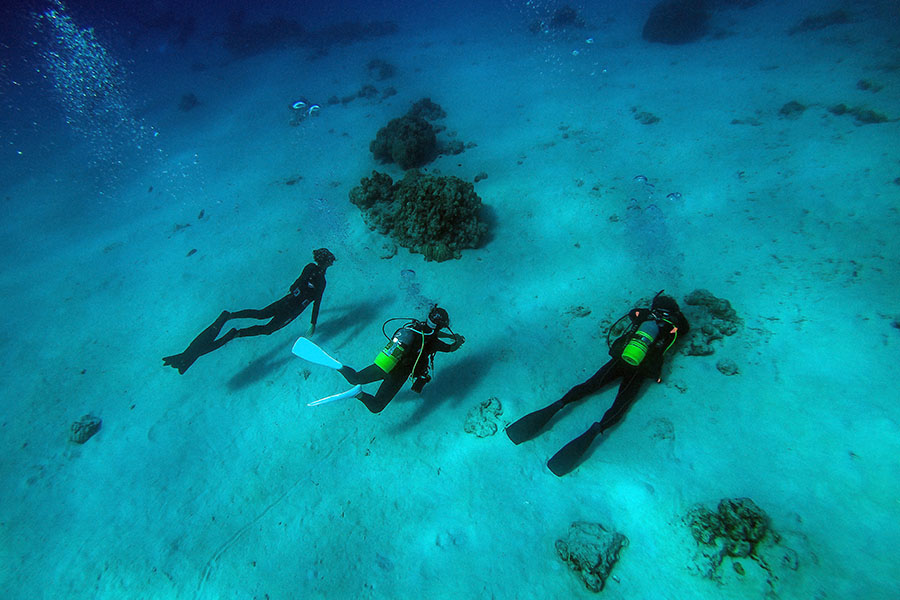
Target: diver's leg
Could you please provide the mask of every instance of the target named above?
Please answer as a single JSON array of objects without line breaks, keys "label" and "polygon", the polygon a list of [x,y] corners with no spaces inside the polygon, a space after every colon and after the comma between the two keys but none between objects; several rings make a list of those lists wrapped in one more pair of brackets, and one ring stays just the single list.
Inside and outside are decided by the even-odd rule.
[{"label": "diver's leg", "polygon": [[216,320],[199,334],[195,338],[189,345],[185,351],[179,354],[163,358],[165,365],[174,367],[182,374],[201,356],[219,348],[232,338],[220,341],[229,335],[217,338],[223,326],[231,317],[231,313],[224,310]]},{"label": "diver's leg", "polygon": [[373,413],[380,413],[397,394],[407,379],[404,375],[391,372],[385,377],[383,382],[374,396],[367,393],[362,393],[358,397],[363,404]]},{"label": "diver's leg", "polygon": [[584,382],[573,387],[559,400],[553,404],[561,403],[560,407],[580,400],[587,396],[596,392],[606,385],[622,375],[622,373],[617,360],[610,360],[600,368],[597,372]]},{"label": "diver's leg", "polygon": [[231,318],[236,319],[248,318],[257,319],[266,319],[271,318],[271,314],[266,314],[263,309],[245,309],[231,313]]},{"label": "diver's leg", "polygon": [[[285,318],[292,312],[290,309],[292,296],[285,296],[261,309],[246,309],[231,313],[231,318],[235,319],[246,318],[257,319],[262,320],[266,319]],[[291,318],[296,318],[295,313]]]},{"label": "diver's leg", "polygon": [[292,296],[286,296],[261,309],[248,309],[233,313],[231,318],[242,318],[271,319],[268,323],[236,330],[239,337],[247,337],[261,335],[268,335],[284,327],[293,321],[303,309],[292,302]]},{"label": "diver's leg", "polygon": [[572,471],[581,461],[583,456],[598,435],[619,421],[634,401],[645,377],[633,369],[629,372],[622,368],[623,379],[620,385],[613,405],[606,412],[601,420],[592,424],[590,428],[581,435],[567,444],[548,461],[548,468],[555,474],[560,477]]},{"label": "diver's leg", "polygon": [[277,318],[273,318],[267,323],[263,325],[257,325],[235,330],[238,337],[247,337],[261,335],[268,335],[288,325],[293,319],[293,317],[289,319]]},{"label": "diver's leg", "polygon": [[634,369],[634,372],[624,376],[613,404],[606,412],[599,423],[598,428],[601,433],[621,420],[625,413],[635,400],[645,378]]},{"label": "diver's leg", "polygon": [[629,407],[633,404],[644,378],[635,368],[632,372],[624,372],[615,401],[600,420],[593,424],[583,433],[567,444],[547,461],[547,466],[558,478],[570,472],[580,463],[582,458],[597,436],[620,421]]},{"label": "diver's leg", "polygon": [[357,371],[350,367],[345,365],[338,370],[350,384],[365,384],[380,380],[385,379],[387,375],[385,371],[376,365],[372,364],[360,371]]},{"label": "diver's leg", "polygon": [[509,438],[516,444],[529,440],[537,436],[551,419],[564,407],[568,404],[579,400],[595,392],[619,375],[614,361],[609,361],[590,378],[586,381],[571,388],[562,398],[547,406],[522,417],[507,427],[506,432]]}]

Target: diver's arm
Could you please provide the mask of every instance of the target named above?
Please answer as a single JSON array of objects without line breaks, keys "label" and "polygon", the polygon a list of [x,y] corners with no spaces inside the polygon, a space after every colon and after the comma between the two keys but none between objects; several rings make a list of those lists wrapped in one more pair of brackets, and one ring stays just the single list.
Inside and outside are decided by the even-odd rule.
[{"label": "diver's arm", "polygon": [[311,327],[314,329],[317,322],[319,310],[323,292],[325,290],[319,290],[317,296],[313,301],[313,305],[311,319]]},{"label": "diver's arm", "polygon": [[308,328],[306,335],[307,338],[311,337],[315,332],[321,298],[321,294],[313,301],[313,307],[312,311],[311,322]]},{"label": "diver's arm", "polygon": [[314,329],[317,323],[320,306],[321,302],[327,282],[326,282],[323,271],[319,271],[315,265],[310,265],[313,269],[310,283],[316,296],[312,298],[313,304],[311,319],[311,328]]},{"label": "diver's arm", "polygon": [[465,338],[459,334],[450,334],[450,336],[454,341],[451,343],[447,343],[435,336],[434,341],[434,347],[436,351],[447,352],[454,352],[465,342]]},{"label": "diver's arm", "polygon": [[647,363],[644,372],[648,377],[651,377],[658,383],[662,382],[661,378],[666,356],[670,356],[674,353],[672,349],[674,343],[683,333],[677,324],[662,330],[656,342],[653,343],[652,350],[648,355],[646,361]]},{"label": "diver's arm", "polygon": [[645,373],[657,383],[661,383],[661,378],[664,361],[664,355],[659,354],[655,356],[647,356],[647,362],[649,363],[646,367]]},{"label": "diver's arm", "polygon": [[636,307],[632,309],[629,313],[632,323],[638,324],[642,322],[647,318],[650,313],[649,309]]}]

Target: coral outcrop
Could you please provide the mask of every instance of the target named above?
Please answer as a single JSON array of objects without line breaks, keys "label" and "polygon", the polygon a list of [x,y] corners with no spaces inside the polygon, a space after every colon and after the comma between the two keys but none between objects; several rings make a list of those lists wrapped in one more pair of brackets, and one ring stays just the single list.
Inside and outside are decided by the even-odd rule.
[{"label": "coral outcrop", "polygon": [[437,153],[437,142],[435,130],[427,120],[417,116],[406,115],[392,120],[377,132],[376,137],[370,144],[370,150],[375,158],[386,163],[395,163],[404,170],[422,167],[433,159]]},{"label": "coral outcrop", "polygon": [[473,184],[454,176],[436,176],[410,171],[396,184],[389,175],[373,171],[372,176],[361,180],[360,185],[350,190],[350,201],[359,207],[369,228],[392,236],[398,244],[424,256],[426,260],[442,261],[460,257],[463,249],[477,247],[487,231],[487,225],[478,218],[483,201],[475,192]]},{"label": "coral outcrop", "polygon": [[433,160],[440,153],[436,135],[444,127],[436,127],[430,122],[446,117],[446,112],[429,98],[424,98],[414,103],[405,115],[391,120],[377,132],[376,137],[370,144],[370,150],[375,158],[386,163],[395,163],[405,170],[422,167]]},{"label": "coral outcrop", "polygon": [[556,540],[555,546],[559,556],[582,581],[588,589],[594,592],[601,591],[614,566],[618,560],[620,551],[628,544],[628,539],[623,534],[606,529],[602,524],[586,522],[572,522],[565,538]]}]

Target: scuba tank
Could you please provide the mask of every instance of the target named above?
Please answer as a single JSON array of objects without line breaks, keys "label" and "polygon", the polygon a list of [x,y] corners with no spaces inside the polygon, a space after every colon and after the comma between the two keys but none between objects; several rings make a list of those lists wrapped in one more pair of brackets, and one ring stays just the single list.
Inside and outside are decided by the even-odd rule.
[{"label": "scuba tank", "polygon": [[659,327],[655,319],[651,318],[641,323],[631,337],[625,346],[622,352],[622,359],[630,365],[635,366],[639,365],[644,359],[650,346],[659,334]]},{"label": "scuba tank", "polygon": [[[417,323],[414,321],[397,330],[384,347],[378,354],[373,361],[375,365],[382,369],[385,373],[389,373],[411,349],[415,348],[418,343],[420,354],[424,347],[424,332],[413,329]],[[419,335],[423,339],[416,339]]]},{"label": "scuba tank", "polygon": [[[417,393],[421,392],[422,388],[431,378],[428,372],[433,360],[433,353],[429,356],[423,354],[425,347],[426,336],[435,335],[443,328],[449,329],[449,316],[446,310],[435,305],[430,310],[426,323],[412,318],[392,335],[387,343],[374,359],[373,363],[386,373],[390,373],[409,352],[411,358],[415,356],[410,372],[410,376],[415,378],[412,390]],[[385,328],[388,322],[404,319],[400,317],[389,319],[383,323],[382,330],[386,338]],[[422,364],[423,355],[425,360]]]},{"label": "scuba tank", "polygon": [[[633,310],[619,318],[607,331],[607,346],[612,348],[611,336],[620,323],[630,316],[633,322],[625,331],[618,335],[627,336],[627,341],[621,353],[622,360],[632,366],[637,366],[642,363],[654,342],[662,343],[664,338],[660,338],[661,328],[666,328],[666,335],[671,335],[672,339],[662,352],[664,354],[673,346],[678,336],[678,328],[675,324],[674,318],[668,311],[661,307],[656,307],[657,299],[662,295],[664,290],[660,290],[653,298],[649,311],[641,310]],[[633,321],[646,315],[646,318],[635,326]]]}]

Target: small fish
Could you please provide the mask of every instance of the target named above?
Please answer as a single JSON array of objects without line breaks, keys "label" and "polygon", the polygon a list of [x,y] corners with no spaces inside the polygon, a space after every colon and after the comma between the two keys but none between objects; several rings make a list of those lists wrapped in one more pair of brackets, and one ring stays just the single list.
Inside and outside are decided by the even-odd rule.
[{"label": "small fish", "polygon": [[189,257],[196,253],[198,249],[194,248],[188,252],[186,256]]},{"label": "small fish", "polygon": [[594,38],[590,37],[585,40],[585,43],[589,44],[593,44],[594,42]]},{"label": "small fish", "polygon": [[198,215],[197,219],[200,220],[202,220],[205,214],[205,209],[201,209],[201,210]]},{"label": "small fish", "polygon": [[678,200],[682,198],[682,194],[679,192],[672,192],[667,195],[666,198],[672,200]]},{"label": "small fish", "polygon": [[641,182],[646,183],[648,182],[648,178],[645,176],[641,175],[637,175],[633,177],[633,181]]},{"label": "small fish", "polygon": [[308,112],[308,116],[312,117],[313,116],[317,116],[320,110],[320,106],[316,104],[314,104],[309,107]]},{"label": "small fish", "polygon": [[295,110],[303,110],[303,109],[307,108],[308,104],[305,100],[299,100],[295,102],[294,102],[291,107]]}]

